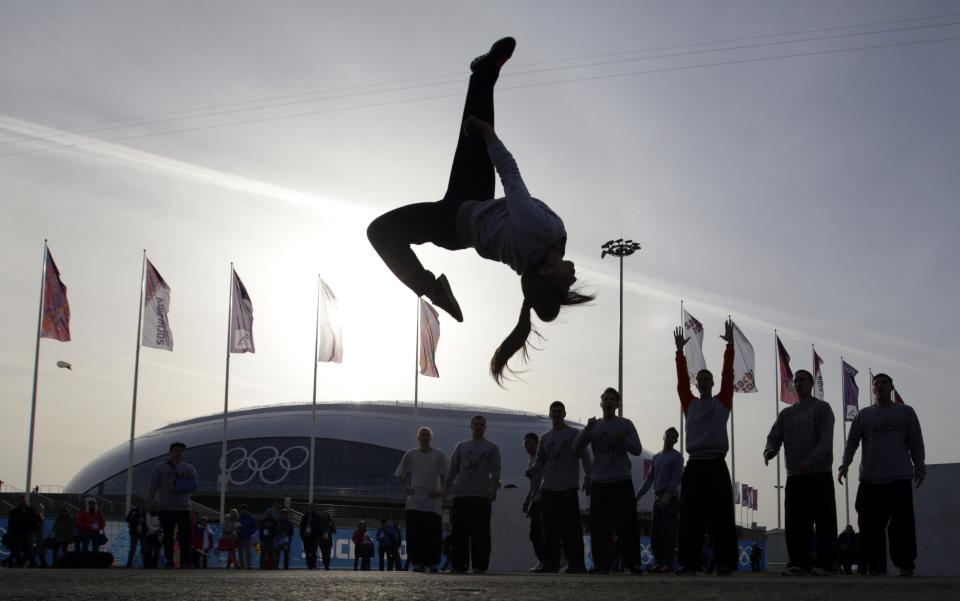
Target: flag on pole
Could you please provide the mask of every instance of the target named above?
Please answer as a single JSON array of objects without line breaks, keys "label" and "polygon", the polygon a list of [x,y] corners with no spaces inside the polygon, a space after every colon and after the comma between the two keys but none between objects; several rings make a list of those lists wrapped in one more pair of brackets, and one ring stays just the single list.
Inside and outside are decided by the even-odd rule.
[{"label": "flag on pole", "polygon": [[706,364],[704,359],[702,350],[703,336],[703,325],[684,308],[683,311],[683,333],[686,338],[690,338],[691,342],[684,346],[684,355],[686,360],[688,372],[693,387],[696,383],[696,374],[701,370],[706,368]]},{"label": "flag on pole", "polygon": [[901,397],[896,389],[894,389],[893,393],[894,399],[894,403],[897,404],[904,404],[902,397]]},{"label": "flag on pole", "polygon": [[746,483],[741,484],[741,490],[737,492],[741,495],[742,502],[745,506],[749,504],[749,494],[750,488]]},{"label": "flag on pole", "polygon": [[734,504],[741,504],[742,497],[741,492],[741,482],[734,482],[733,492],[734,494]]},{"label": "flag on pole", "polygon": [[40,337],[53,339],[61,341],[70,341],[69,323],[70,311],[67,296],[67,289],[60,279],[60,273],[48,248],[46,250],[45,282],[43,287],[42,310],[42,323]]},{"label": "flag on pole", "polygon": [[644,480],[647,478],[651,469],[653,464],[652,459],[644,459],[643,464],[643,476]]},{"label": "flag on pole", "polygon": [[853,421],[858,412],[858,403],[859,389],[855,381],[855,376],[859,373],[854,367],[842,360],[843,382],[843,394],[844,416],[845,421]]},{"label": "flag on pole", "polygon": [[165,350],[172,351],[173,347],[172,331],[170,330],[167,316],[170,300],[170,289],[148,258],[146,262],[144,309],[142,340],[143,346]]},{"label": "flag on pole", "polygon": [[432,306],[421,298],[420,303],[420,350],[419,355],[420,373],[425,376],[440,377],[435,362],[435,355],[440,335],[438,313]]},{"label": "flag on pole", "polygon": [[318,357],[318,362],[329,362],[342,363],[342,327],[339,316],[336,297],[326,283],[321,279],[321,313],[319,338]]},{"label": "flag on pole", "polygon": [[817,353],[812,345],[811,345],[813,357],[813,375],[814,383],[813,396],[820,400],[824,400],[824,390],[821,365],[823,364],[823,360]]},{"label": "flag on pole", "polygon": [[758,490],[753,488],[752,493],[752,510],[757,510],[758,508]]},{"label": "flag on pole", "polygon": [[733,329],[733,340],[735,352],[734,363],[734,391],[742,393],[751,393],[758,392],[755,382],[755,357],[752,345],[734,322]]},{"label": "flag on pole", "polygon": [[234,270],[232,274],[233,302],[231,313],[231,330],[230,353],[255,353],[255,348],[252,333],[252,327],[253,317],[251,300],[244,285]]},{"label": "flag on pole", "polygon": [[868,368],[869,381],[870,399],[870,405],[877,405],[877,399],[875,393],[874,386],[873,388],[874,375],[872,372],[872,368]]},{"label": "flag on pole", "polygon": [[798,396],[793,383],[793,373],[789,365],[790,357],[786,350],[777,336],[775,336],[778,349],[778,357],[780,377],[781,378],[780,387],[780,400],[785,403],[793,405],[798,402]]}]

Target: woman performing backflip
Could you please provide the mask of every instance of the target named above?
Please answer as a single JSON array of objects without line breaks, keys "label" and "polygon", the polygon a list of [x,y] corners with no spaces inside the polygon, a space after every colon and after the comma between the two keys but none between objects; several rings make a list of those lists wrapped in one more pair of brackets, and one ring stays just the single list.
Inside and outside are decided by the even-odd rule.
[{"label": "woman performing backflip", "polygon": [[[594,298],[569,289],[576,280],[574,264],[564,259],[566,234],[563,222],[546,204],[529,195],[514,158],[495,134],[493,90],[502,66],[511,56],[517,42],[508,37],[495,42],[489,52],[473,60],[459,137],[446,194],[441,201],[408,205],[386,212],[370,224],[367,234],[374,248],[397,278],[419,296],[424,296],[459,321],[463,321],[462,313],[445,275],[436,276],[424,268],[410,246],[429,242],[452,251],[473,247],[481,257],[506,263],[521,276],[523,303],[517,324],[495,352],[490,363],[490,372],[500,385],[510,358],[519,351],[527,359],[527,341],[531,332],[536,333],[531,322],[530,309],[544,322],[555,320],[562,306],[584,303]],[[495,168],[500,177],[506,194],[503,198],[493,198],[495,190]]]}]

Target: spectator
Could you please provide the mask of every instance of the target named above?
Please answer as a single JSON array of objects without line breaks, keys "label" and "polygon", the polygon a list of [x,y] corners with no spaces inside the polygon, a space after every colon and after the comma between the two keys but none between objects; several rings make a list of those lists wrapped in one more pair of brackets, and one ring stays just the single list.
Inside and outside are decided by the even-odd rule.
[{"label": "spectator", "polygon": [[288,509],[284,508],[279,511],[277,538],[274,545],[275,553],[275,560],[274,569],[279,569],[280,556],[283,555],[283,570],[289,570],[289,556],[290,548],[294,532],[294,527],[289,518],[289,513]]},{"label": "spectator", "polygon": [[275,561],[274,545],[278,530],[278,526],[273,508],[268,508],[259,523],[259,528],[260,556],[259,567],[261,570],[268,569],[272,569]]},{"label": "spectator", "polygon": [[396,560],[396,570],[409,571],[409,552],[405,561],[401,564],[402,559],[403,533],[399,520],[394,519],[393,524],[396,534],[395,548],[394,552]]},{"label": "spectator", "polygon": [[29,560],[32,565],[33,561],[29,554],[31,534],[35,526],[35,511],[27,504],[25,495],[19,494],[16,498],[16,504],[10,512],[8,517],[7,544],[10,550],[10,566],[15,567],[21,567]]},{"label": "spectator", "polygon": [[228,514],[224,516],[224,522],[222,526],[221,539],[219,546],[228,553],[226,568],[234,567],[239,568],[236,550],[240,527],[239,514],[237,509],[233,507]]},{"label": "spectator", "polygon": [[760,572],[763,553],[763,551],[761,547],[757,541],[755,541],[752,547],[750,556],[752,572]]},{"label": "spectator", "polygon": [[194,549],[194,568],[208,568],[208,560],[214,549],[213,532],[208,523],[208,518],[204,516],[199,521],[194,528],[192,541]]},{"label": "spectator", "polygon": [[191,492],[197,489],[198,483],[196,468],[183,460],[187,446],[181,442],[173,442],[169,448],[169,460],[156,465],[151,474],[148,487],[147,502],[156,504],[163,531],[164,554],[166,561],[165,568],[174,568],[174,534],[175,530],[180,544],[181,568],[189,568],[192,555],[192,526],[190,522],[190,500]]},{"label": "spectator", "polygon": [[148,508],[146,520],[147,533],[145,539],[142,543],[144,566],[147,569],[156,569],[158,566],[162,540],[162,525],[159,518],[159,514],[157,510]]},{"label": "spectator", "polygon": [[56,565],[57,556],[61,553],[67,553],[69,546],[74,540],[74,532],[75,528],[74,517],[72,516],[68,507],[62,507],[58,516],[53,525],[54,546],[53,550],[54,560],[54,565]]},{"label": "spectator", "polygon": [[318,521],[318,517],[314,510],[314,506],[310,505],[302,516],[299,527],[299,532],[304,552],[307,569],[312,570],[316,568],[318,541],[314,534],[318,529],[318,524],[314,523]]},{"label": "spectator", "polygon": [[386,571],[396,570],[396,529],[385,519],[381,519],[380,526],[376,533],[378,549],[378,563],[379,571],[384,571],[384,557],[386,557]]},{"label": "spectator", "polygon": [[86,508],[80,511],[76,517],[75,524],[77,527],[77,551],[84,552],[90,551],[92,547],[93,552],[98,552],[101,542],[100,536],[102,531],[105,527],[105,519],[103,514],[97,507],[95,499],[88,498],[86,504]]},{"label": "spectator", "polygon": [[375,551],[374,542],[369,533],[365,531],[361,546],[361,562],[360,571],[369,571],[371,566],[371,561]]},{"label": "spectator", "polygon": [[316,535],[319,545],[323,565],[325,570],[330,570],[331,553],[336,533],[336,526],[328,512],[323,512],[320,517]]},{"label": "spectator", "polygon": [[361,521],[352,536],[352,540],[354,547],[354,571],[358,570],[359,565],[362,558],[361,548],[367,531],[366,523],[365,521]]},{"label": "spectator", "polygon": [[34,507],[35,519],[34,528],[31,533],[29,554],[32,566],[37,567],[38,560],[42,569],[48,567],[46,559],[46,548],[44,544],[44,506],[38,502]]},{"label": "spectator", "polygon": [[239,518],[238,516],[239,524],[237,547],[238,551],[238,569],[253,569],[252,560],[252,540],[258,529],[258,522],[250,513],[247,505],[243,504],[240,509]]},{"label": "spectator", "polygon": [[132,568],[135,555],[138,544],[143,555],[143,542],[147,532],[147,523],[146,525],[147,512],[143,497],[137,497],[134,505],[127,514],[125,521],[128,525],[129,537],[130,541],[127,559],[126,568]]}]

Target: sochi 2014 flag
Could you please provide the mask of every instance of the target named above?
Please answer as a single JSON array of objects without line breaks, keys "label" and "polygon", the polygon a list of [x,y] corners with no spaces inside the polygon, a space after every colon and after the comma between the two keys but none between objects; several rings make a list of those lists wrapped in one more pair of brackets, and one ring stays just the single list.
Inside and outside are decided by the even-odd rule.
[{"label": "sochi 2014 flag", "polygon": [[758,490],[756,489],[752,489],[752,510],[757,510],[758,508]]},{"label": "sochi 2014 flag", "polygon": [[40,337],[53,339],[61,341],[70,341],[69,321],[70,317],[70,310],[67,298],[67,289],[61,280],[59,271],[53,259],[49,249],[45,249],[45,275],[42,298],[42,316]]},{"label": "sochi 2014 flag", "polygon": [[734,323],[733,328],[734,348],[735,352],[734,363],[734,391],[741,393],[753,393],[758,392],[755,381],[755,357],[753,348],[751,344],[736,324]]},{"label": "sochi 2014 flag", "polygon": [[780,400],[785,403],[793,405],[798,402],[798,396],[793,381],[793,374],[789,365],[790,357],[778,337],[779,336],[775,336],[778,350],[778,355],[779,371],[781,380],[780,385]]},{"label": "sochi 2014 flag", "polygon": [[320,279],[321,293],[321,316],[319,324],[318,343],[318,362],[342,363],[342,327],[339,316],[336,297],[326,283]]},{"label": "sochi 2014 flag", "polygon": [[419,355],[420,373],[426,376],[439,377],[435,359],[435,355],[440,335],[438,313],[432,306],[421,298],[420,303],[420,350]]},{"label": "sochi 2014 flag", "polygon": [[146,263],[143,328],[141,340],[143,346],[171,351],[173,350],[173,343],[172,332],[169,327],[167,314],[169,309],[170,297],[170,289],[148,258]]},{"label": "sochi 2014 flag", "polygon": [[746,484],[744,482],[741,486],[741,490],[738,492],[741,498],[741,501],[744,506],[749,504],[750,487]]},{"label": "sochi 2014 flag", "polygon": [[252,309],[252,302],[244,285],[234,270],[232,276],[232,299],[230,349],[230,353],[255,353],[255,348],[252,333],[252,324],[253,320]]},{"label": "sochi 2014 flag", "polygon": [[692,386],[696,386],[696,374],[701,370],[706,368],[706,364],[703,356],[702,347],[704,333],[702,324],[688,312],[684,308],[682,313],[683,319],[683,331],[684,337],[691,339],[684,347],[684,355],[686,360],[688,372]]},{"label": "sochi 2014 flag", "polygon": [[844,417],[844,421],[853,421],[858,412],[858,404],[859,388],[855,381],[855,376],[859,373],[856,369],[845,361],[842,361],[842,381],[843,395]]},{"label": "sochi 2014 flag", "polygon": [[818,355],[813,346],[812,345],[813,363],[813,372],[814,386],[812,394],[815,398],[822,400],[824,399],[824,390],[822,374],[822,369],[823,359]]}]

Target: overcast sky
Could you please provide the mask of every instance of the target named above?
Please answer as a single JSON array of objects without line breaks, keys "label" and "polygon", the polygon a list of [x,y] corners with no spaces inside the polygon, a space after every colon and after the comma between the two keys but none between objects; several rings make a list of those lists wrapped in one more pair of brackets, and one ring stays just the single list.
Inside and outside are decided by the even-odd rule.
[{"label": "overcast sky", "polygon": [[[0,0],[0,398],[5,435],[0,440],[0,480],[24,486],[43,238],[47,239],[70,292],[72,342],[41,341],[34,484],[65,484],[80,467],[128,438],[142,248],[170,285],[174,352],[142,350],[137,432],[222,409],[230,261],[253,298],[256,353],[231,359],[230,407],[310,401],[317,275],[336,292],[344,318],[344,363],[319,367],[319,400],[412,399],[414,387],[416,300],[379,261],[363,233],[371,218],[400,204],[436,200],[444,193],[471,59],[499,37],[513,34],[519,43],[497,86],[497,129],[518,162],[529,189],[564,218],[578,278],[598,299],[539,327],[546,338],[520,381],[499,389],[486,372],[490,355],[515,322],[521,299],[518,279],[508,267],[482,260],[472,251],[417,250],[430,270],[447,273],[466,317],[462,325],[442,314],[437,379],[420,378],[420,400],[480,404],[545,413],[551,400],[563,400],[573,420],[598,414],[600,391],[617,382],[617,263],[600,257],[600,244],[620,236],[640,241],[644,249],[625,261],[624,414],[635,422],[645,448],[658,448],[664,428],[679,423],[672,338],[682,300],[706,328],[705,354],[710,368],[720,371],[722,321],[729,313],[755,346],[759,393],[736,396],[736,478],[760,489],[758,521],[775,526],[774,467],[764,468],[760,452],[775,413],[774,327],[793,357],[793,367],[810,369],[810,344],[823,356],[827,398],[840,415],[840,355],[860,370],[861,405],[868,402],[867,370],[886,371],[921,418],[929,463],[957,462],[957,397],[950,381],[960,362],[958,203],[960,6],[949,1],[559,2],[365,2],[68,2]],[[837,421],[835,464],[839,463],[842,429]]]}]

